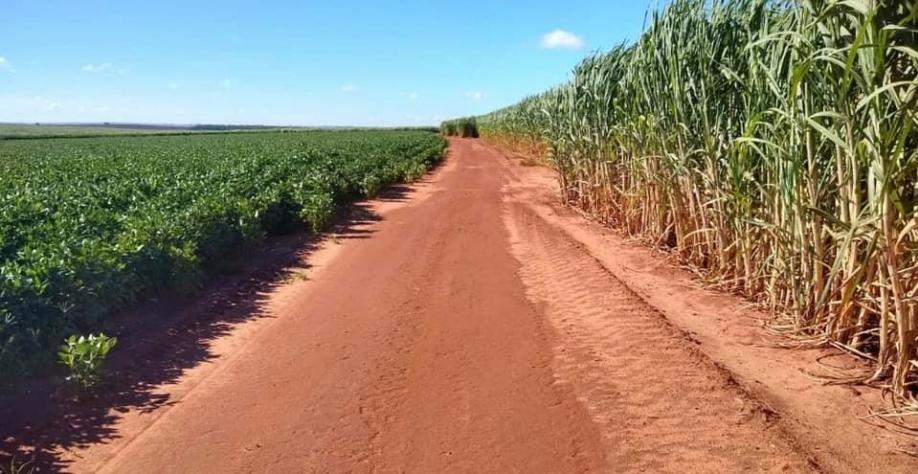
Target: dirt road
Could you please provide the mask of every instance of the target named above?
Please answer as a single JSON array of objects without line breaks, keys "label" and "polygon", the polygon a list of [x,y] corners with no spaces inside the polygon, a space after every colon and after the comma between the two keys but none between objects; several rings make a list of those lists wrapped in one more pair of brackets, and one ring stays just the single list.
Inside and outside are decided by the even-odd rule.
[{"label": "dirt road", "polygon": [[123,409],[106,418],[106,434],[54,448],[58,468],[76,472],[525,472],[809,472],[819,468],[811,455],[816,448],[791,437],[776,420],[778,414],[742,389],[728,372],[704,355],[692,340],[614,276],[578,244],[531,209],[528,194],[520,194],[510,163],[480,141],[454,140],[449,159],[427,181],[403,196],[375,201],[367,209],[373,216],[341,236],[331,238],[309,256],[311,266],[258,297],[263,318],[241,321],[207,344],[208,358],[153,389],[164,401],[153,407]]}]

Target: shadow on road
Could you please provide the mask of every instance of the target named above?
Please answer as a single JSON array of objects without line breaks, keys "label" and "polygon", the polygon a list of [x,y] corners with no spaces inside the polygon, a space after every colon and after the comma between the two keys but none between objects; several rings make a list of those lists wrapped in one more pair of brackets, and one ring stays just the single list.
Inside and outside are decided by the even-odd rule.
[{"label": "shadow on road", "polygon": [[[117,317],[116,332],[122,342],[109,363],[110,378],[90,396],[77,397],[59,379],[34,381],[20,394],[0,408],[0,473],[10,466],[11,457],[20,463],[32,460],[28,468],[41,472],[66,470],[69,463],[59,455],[63,451],[111,441],[121,437],[114,426],[122,414],[131,411],[149,412],[178,402],[157,391],[157,387],[178,381],[186,371],[216,358],[211,349],[212,342],[229,333],[238,323],[271,316],[266,311],[267,296],[277,287],[309,269],[309,257],[318,247],[322,237],[302,231],[289,235],[270,238],[257,251],[245,256],[236,273],[219,276],[201,292],[191,297],[163,297],[145,302]],[[346,207],[326,234],[331,234],[333,239],[364,239],[374,234],[370,224],[383,220],[366,203],[357,203]],[[398,185],[385,190],[377,199],[391,202],[406,201],[412,186]]]}]

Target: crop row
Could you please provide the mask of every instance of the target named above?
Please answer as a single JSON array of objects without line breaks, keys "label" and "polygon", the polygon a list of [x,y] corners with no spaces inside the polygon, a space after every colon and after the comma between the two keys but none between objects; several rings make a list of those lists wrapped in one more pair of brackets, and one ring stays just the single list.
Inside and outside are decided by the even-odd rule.
[{"label": "crop row", "polygon": [[221,260],[270,236],[307,226],[314,230],[322,228],[334,214],[336,206],[357,198],[374,195],[388,184],[416,179],[441,157],[446,143],[438,135],[424,131],[310,131],[283,133],[267,132],[186,136],[114,137],[78,139],[0,141],[0,380],[7,380],[45,361],[67,332],[92,330],[104,322],[107,315],[155,292],[192,290],[218,268]]},{"label": "crop row", "polygon": [[458,119],[443,121],[440,127],[441,133],[446,136],[458,136],[466,138],[477,138],[479,135],[475,117],[467,117]]},{"label": "crop row", "polygon": [[545,155],[559,170],[564,199],[631,235],[668,249],[719,287],[740,293],[770,306],[781,318],[777,324],[813,343],[843,348],[871,362],[871,368],[838,376],[842,380],[867,382],[893,389],[899,402],[913,398],[918,383],[918,36],[918,7],[915,1],[759,0],[674,0],[650,16],[647,28],[637,41],[588,58],[577,66],[569,83],[476,120],[484,138]]}]

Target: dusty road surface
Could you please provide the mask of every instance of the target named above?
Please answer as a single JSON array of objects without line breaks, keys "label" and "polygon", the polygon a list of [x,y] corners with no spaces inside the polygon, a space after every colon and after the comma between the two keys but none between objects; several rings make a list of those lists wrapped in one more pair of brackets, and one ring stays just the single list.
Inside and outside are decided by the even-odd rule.
[{"label": "dusty road surface", "polygon": [[[373,215],[342,236],[330,238],[309,255],[310,268],[258,295],[259,319],[240,319],[204,345],[206,357],[146,391],[160,402],[114,407],[95,421],[104,427],[70,427],[84,436],[58,437],[49,449],[56,469],[75,472],[173,472],[196,473],[262,472],[559,473],[590,472],[777,472],[852,471],[864,467],[822,461],[828,448],[794,436],[776,411],[746,390],[692,340],[605,268],[579,244],[534,211],[516,173],[523,169],[479,141],[453,140],[449,159],[424,182],[402,196],[374,201],[366,210]],[[892,457],[873,466],[888,472],[915,467],[909,461]]]}]

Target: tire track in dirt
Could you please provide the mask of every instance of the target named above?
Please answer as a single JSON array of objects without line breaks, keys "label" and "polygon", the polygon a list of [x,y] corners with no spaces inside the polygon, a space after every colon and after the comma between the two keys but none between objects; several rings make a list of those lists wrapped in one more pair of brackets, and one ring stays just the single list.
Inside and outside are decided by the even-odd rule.
[{"label": "tire track in dirt", "polygon": [[753,472],[809,472],[806,459],[787,443],[762,409],[656,311],[610,275],[591,255],[530,208],[527,195],[508,188],[514,178],[502,157],[479,141],[453,139],[448,161],[410,198],[366,206],[376,216],[352,232],[363,237],[327,245],[310,256],[310,278],[292,280],[259,297],[258,310],[271,317],[253,324],[244,341],[228,345],[240,333],[235,330],[213,344],[227,349],[175,381],[187,388],[148,418],[130,410],[111,423],[110,437],[61,451],[59,465],[74,472],[294,472],[414,473]]},{"label": "tire track in dirt", "polygon": [[812,472],[809,462],[794,450],[769,419],[771,412],[747,396],[726,373],[691,347],[694,343],[666,322],[663,317],[611,275],[585,251],[526,207],[525,203],[510,201],[503,218],[511,234],[512,250],[521,264],[520,277],[528,289],[526,294],[540,307],[558,335],[554,368],[561,382],[571,384],[603,435],[610,472]]},{"label": "tire track in dirt", "polygon": [[604,472],[600,434],[569,383],[558,383],[553,370],[553,330],[527,298],[502,220],[501,187],[507,171],[489,155],[476,153],[472,140],[453,141],[449,161],[425,183],[424,199],[412,199],[370,221],[359,232],[367,238],[348,240],[311,273],[308,279],[292,281],[265,295],[263,310],[273,322],[254,331],[249,341],[230,356],[215,360],[215,369],[143,431],[130,438],[112,438],[109,446],[78,447],[69,454],[75,472],[388,472],[565,473]]},{"label": "tire track in dirt", "polygon": [[360,393],[366,408],[363,416],[375,434],[368,465],[376,472],[595,472],[602,467],[595,429],[568,386],[557,385],[551,370],[550,333],[539,314],[531,309],[516,275],[516,261],[509,252],[506,232],[501,223],[500,194],[502,171],[498,163],[467,153],[471,142],[454,143],[454,152],[461,156],[463,172],[447,178],[449,192],[437,195],[431,202],[433,206],[421,219],[424,238],[416,253],[399,272],[402,285],[414,289],[413,297],[386,318],[397,322],[393,330],[379,334],[392,349],[377,359],[371,372],[382,378]]},{"label": "tire track in dirt", "polygon": [[862,366],[860,362],[834,348],[816,347],[788,347],[789,340],[762,329],[772,316],[743,298],[706,287],[697,274],[677,265],[657,250],[644,246],[559,202],[557,174],[548,168],[534,165],[528,157],[502,153],[487,144],[481,148],[495,154],[505,164],[510,176],[505,192],[516,202],[523,203],[541,219],[577,245],[615,279],[623,284],[662,316],[668,324],[693,342],[690,346],[719,367],[752,399],[759,401],[779,414],[775,421],[776,427],[803,453],[825,472],[850,473],[916,473],[918,459],[912,453],[918,451],[918,439],[877,426],[866,418],[872,408],[886,407],[888,403],[881,390],[862,386],[830,385],[812,374],[821,372],[819,360],[831,359],[830,365],[852,369]]}]

